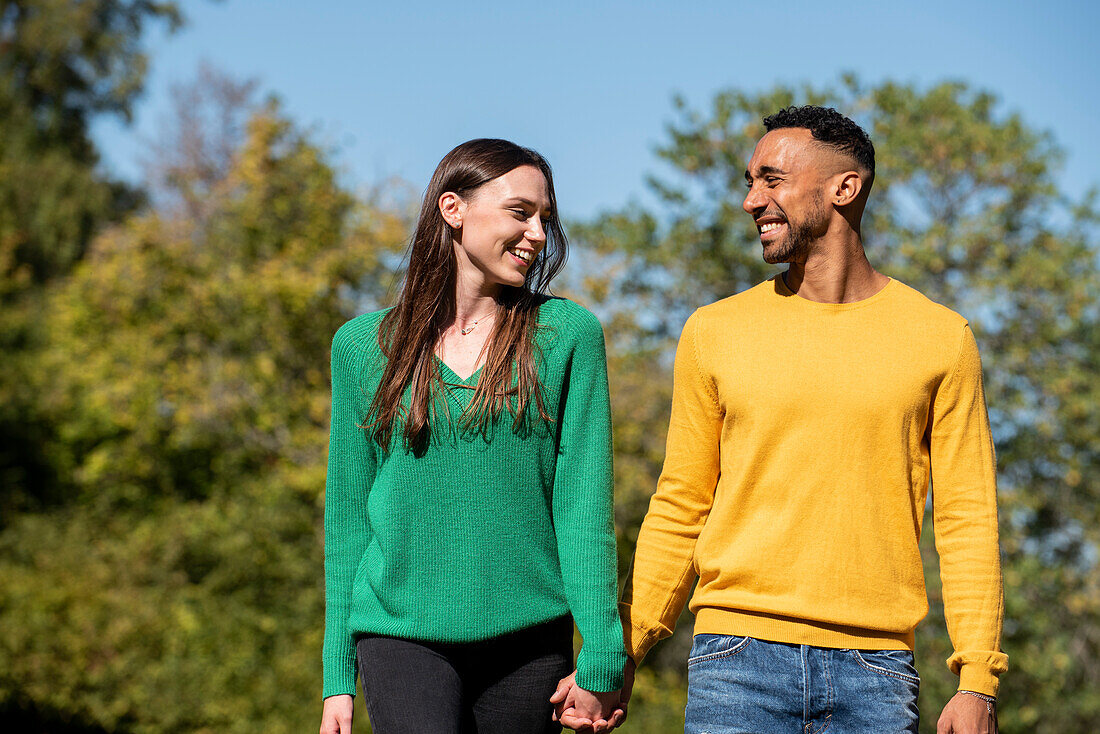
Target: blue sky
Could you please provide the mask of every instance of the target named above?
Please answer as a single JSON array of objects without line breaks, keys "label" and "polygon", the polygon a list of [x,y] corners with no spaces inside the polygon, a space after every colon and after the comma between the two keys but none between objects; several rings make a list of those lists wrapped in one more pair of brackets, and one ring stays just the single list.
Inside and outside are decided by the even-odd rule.
[{"label": "blue sky", "polygon": [[458,142],[475,137],[504,137],[540,150],[553,164],[559,202],[565,216],[584,217],[637,200],[646,201],[644,176],[660,169],[653,153],[673,117],[672,96],[680,92],[695,108],[705,108],[716,91],[731,87],[760,92],[779,82],[829,84],[850,70],[869,84],[887,79],[926,85],[952,78],[998,94],[1003,112],[1018,111],[1031,126],[1050,131],[1067,153],[1061,188],[1076,197],[1100,182],[1097,114],[1100,91],[1100,52],[1093,36],[1100,25],[1100,3],[1062,0],[1047,2],[910,2],[844,3],[638,2],[479,3],[264,0],[182,1],[188,24],[171,38],[157,29],[146,36],[151,62],[146,94],[136,107],[135,123],[127,128],[114,121],[98,122],[94,131],[110,170],[135,180],[145,139],[152,138],[170,106],[170,85],[191,80],[203,60],[236,78],[257,78],[263,91],[280,95],[289,114],[331,148],[350,185],[376,183],[397,174],[422,191],[440,157]]}]

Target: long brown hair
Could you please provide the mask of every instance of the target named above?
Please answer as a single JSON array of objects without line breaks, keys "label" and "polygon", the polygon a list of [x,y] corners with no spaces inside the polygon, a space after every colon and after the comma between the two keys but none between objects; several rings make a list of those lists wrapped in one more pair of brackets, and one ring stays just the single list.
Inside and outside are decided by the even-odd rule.
[{"label": "long brown hair", "polygon": [[[551,168],[539,153],[501,139],[473,139],[454,148],[439,162],[425,193],[408,255],[408,266],[396,306],[382,318],[378,339],[387,362],[368,414],[367,429],[382,448],[388,451],[398,417],[404,416],[403,438],[406,449],[419,452],[427,448],[436,399],[445,388],[434,352],[444,330],[455,319],[457,266],[451,227],[444,221],[437,202],[446,191],[466,198],[482,185],[521,166],[530,165],[541,171],[546,181],[551,214],[545,227],[547,243],[528,269],[523,287],[502,286],[486,356],[473,397],[460,422],[465,426],[483,429],[506,408],[514,415],[513,429],[518,429],[533,401],[542,420],[551,420],[544,407],[537,366],[534,337],[538,305],[543,301],[551,280],[561,270],[566,258],[567,240],[559,219]],[[401,402],[402,394],[411,383],[411,399],[407,411]]]}]

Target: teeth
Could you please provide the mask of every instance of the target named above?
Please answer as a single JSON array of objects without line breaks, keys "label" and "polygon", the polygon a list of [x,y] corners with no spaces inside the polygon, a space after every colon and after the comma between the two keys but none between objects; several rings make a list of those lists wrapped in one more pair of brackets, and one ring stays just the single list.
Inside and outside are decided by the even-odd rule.
[{"label": "teeth", "polygon": [[524,261],[529,264],[534,260],[534,254],[530,252],[522,250],[512,250],[510,252]]},{"label": "teeth", "polygon": [[781,223],[768,223],[761,226],[760,229],[760,233],[767,233],[781,226]]}]

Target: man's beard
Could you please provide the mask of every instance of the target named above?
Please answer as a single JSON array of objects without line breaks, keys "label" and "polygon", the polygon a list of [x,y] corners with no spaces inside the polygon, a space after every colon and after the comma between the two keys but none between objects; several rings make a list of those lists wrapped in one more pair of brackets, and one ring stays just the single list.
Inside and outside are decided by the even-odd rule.
[{"label": "man's beard", "polygon": [[788,235],[782,240],[773,244],[771,248],[764,248],[763,259],[770,264],[787,263],[798,260],[805,260],[811,248],[811,244],[827,227],[828,222],[822,199],[818,197],[807,218],[796,227],[792,221],[787,220],[789,231]]}]

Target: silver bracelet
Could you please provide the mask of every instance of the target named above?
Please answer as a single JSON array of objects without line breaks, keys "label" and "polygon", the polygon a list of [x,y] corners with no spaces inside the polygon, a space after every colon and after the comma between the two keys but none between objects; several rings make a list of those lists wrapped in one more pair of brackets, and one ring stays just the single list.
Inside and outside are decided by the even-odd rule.
[{"label": "silver bracelet", "polygon": [[985,694],[967,690],[959,690],[958,692],[976,697],[982,700],[986,703],[988,713],[993,714],[996,703],[996,698]]}]

